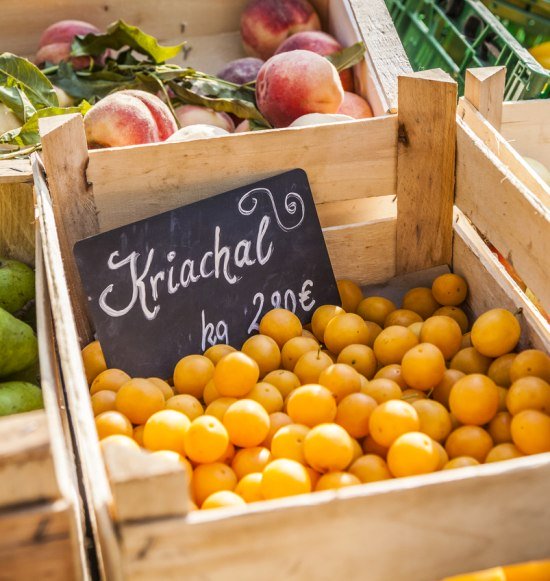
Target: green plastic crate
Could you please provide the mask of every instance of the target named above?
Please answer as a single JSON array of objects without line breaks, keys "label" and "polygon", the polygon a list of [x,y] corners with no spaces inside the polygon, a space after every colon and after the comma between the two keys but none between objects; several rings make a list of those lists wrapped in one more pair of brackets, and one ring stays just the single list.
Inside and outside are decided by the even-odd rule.
[{"label": "green plastic crate", "polygon": [[481,0],[493,14],[497,16],[510,33],[519,41],[522,46],[529,48],[550,40],[550,0]]},{"label": "green plastic crate", "polygon": [[504,65],[507,69],[505,92],[505,100],[519,100],[550,97],[550,72],[543,68],[513,37],[479,0],[386,0],[387,4],[408,57],[414,70],[423,70],[439,67],[451,74],[459,84],[459,92],[463,95],[465,71],[469,68]]}]

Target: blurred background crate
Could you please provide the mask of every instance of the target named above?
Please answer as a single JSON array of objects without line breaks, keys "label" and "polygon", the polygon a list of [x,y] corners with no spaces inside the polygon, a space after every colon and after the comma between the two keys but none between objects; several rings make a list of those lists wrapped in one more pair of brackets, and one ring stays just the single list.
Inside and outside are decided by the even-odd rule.
[{"label": "blurred background crate", "polygon": [[[477,0],[386,0],[387,4],[414,71],[440,67],[453,76],[459,84],[459,93],[463,94],[465,72],[467,68],[502,65],[507,67],[505,100],[516,100],[550,97],[550,72],[542,67],[491,12],[483,3]],[[532,4],[544,4],[539,0],[534,0]]]},{"label": "blurred background crate", "polygon": [[510,33],[519,41],[522,46],[529,48],[550,40],[550,0],[482,0],[483,4],[489,8],[492,13],[498,17]]}]

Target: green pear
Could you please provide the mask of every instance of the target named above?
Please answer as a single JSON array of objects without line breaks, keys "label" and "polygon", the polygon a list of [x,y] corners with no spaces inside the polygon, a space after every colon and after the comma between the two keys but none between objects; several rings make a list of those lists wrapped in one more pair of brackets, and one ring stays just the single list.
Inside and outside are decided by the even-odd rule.
[{"label": "green pear", "polygon": [[19,320],[6,311],[0,308],[0,378],[7,376],[20,371],[28,367],[35,362],[38,356],[38,347],[36,337],[31,327],[25,323]]},{"label": "green pear", "polygon": [[4,416],[14,414],[26,412],[39,409],[43,409],[43,401],[41,389],[36,386],[29,383],[15,382],[0,383],[0,416]]},{"label": "green pear", "polygon": [[34,298],[35,294],[35,276],[34,272],[29,266],[17,261],[0,258],[0,307],[12,314],[24,308],[26,304]]}]

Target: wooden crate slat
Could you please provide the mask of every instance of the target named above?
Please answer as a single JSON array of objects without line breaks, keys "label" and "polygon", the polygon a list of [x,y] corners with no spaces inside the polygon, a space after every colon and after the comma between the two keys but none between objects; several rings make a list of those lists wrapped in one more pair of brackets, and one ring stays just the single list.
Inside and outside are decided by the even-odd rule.
[{"label": "wooden crate slat", "polygon": [[[189,142],[184,144],[170,143],[105,150],[90,150],[87,178],[92,185],[101,231],[106,230],[168,210],[299,166],[307,172],[316,202],[321,203],[395,194],[396,168],[395,144],[396,140],[396,116],[388,116],[368,120],[298,129],[288,129],[237,135]],[[140,168],[139,174],[133,174],[130,168]]]},{"label": "wooden crate slat", "polygon": [[385,281],[395,275],[396,229],[396,218],[389,217],[361,224],[325,228],[323,232],[336,279],[347,279],[352,280],[361,285],[372,284]]},{"label": "wooden crate slat", "polygon": [[69,581],[81,578],[73,560],[74,550],[71,526],[74,508],[64,500],[59,500],[54,503],[42,503],[28,508],[0,511],[0,560],[2,564],[0,568],[0,580],[7,581],[33,579],[61,579]]},{"label": "wooden crate slat", "polygon": [[2,484],[0,488],[0,507],[42,500],[46,500],[58,498],[60,493],[57,481],[50,442],[50,436],[45,410],[37,410],[32,412],[5,417],[0,420],[0,480]]},{"label": "wooden crate slat", "polygon": [[[153,578],[176,579],[183,569],[187,580],[202,580],[206,571],[210,581],[230,579],[254,581],[260,570],[264,580],[337,579],[380,581],[399,579],[423,581],[469,570],[545,556],[548,544],[539,541],[550,536],[550,510],[543,502],[537,511],[531,510],[533,498],[544,498],[550,471],[550,454],[506,462],[374,484],[272,502],[270,506],[258,504],[222,516],[194,513],[185,519],[168,519],[125,526],[121,530],[123,549],[126,555],[125,575],[137,581]],[[320,558],[320,547],[328,547]]]},{"label": "wooden crate slat", "polygon": [[530,101],[508,102],[503,103],[503,119],[501,129],[502,134],[506,140],[522,154],[545,161],[546,165],[550,165],[550,100],[528,100]]},{"label": "wooden crate slat", "polygon": [[197,70],[215,75],[230,61],[248,56],[242,47],[240,31],[236,30],[227,32],[219,32],[215,34],[208,34],[192,36],[185,35],[167,39],[166,45],[175,45],[185,40],[189,48],[188,52],[179,55],[171,61],[181,66],[191,66]]},{"label": "wooden crate slat", "polygon": [[470,290],[467,302],[473,313],[478,315],[498,305],[513,312],[518,312],[518,317],[522,330],[521,348],[537,348],[550,352],[550,325],[524,294],[495,256],[479,236],[469,221],[461,211],[455,207],[455,214],[453,246],[453,271],[467,278]]},{"label": "wooden crate slat", "polygon": [[330,202],[316,205],[320,223],[322,228],[358,224],[385,218],[395,218],[397,214],[397,205],[395,196],[387,196],[383,197],[357,199],[340,202]]}]

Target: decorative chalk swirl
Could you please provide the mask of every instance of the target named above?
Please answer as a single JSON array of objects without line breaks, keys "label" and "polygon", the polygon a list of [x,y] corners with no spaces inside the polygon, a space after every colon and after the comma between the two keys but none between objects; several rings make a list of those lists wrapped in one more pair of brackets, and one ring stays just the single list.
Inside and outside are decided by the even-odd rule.
[{"label": "decorative chalk swirl", "polygon": [[[258,203],[258,194],[265,193],[269,198],[273,207],[273,211],[278,225],[283,231],[287,232],[297,228],[302,224],[305,216],[305,206],[302,198],[299,194],[292,192],[288,193],[285,197],[284,204],[286,212],[290,215],[296,215],[300,207],[301,214],[298,223],[292,226],[286,226],[281,222],[272,193],[268,188],[255,188],[242,196],[238,204],[239,212],[243,215],[251,215],[255,210]],[[245,209],[244,204],[250,200],[251,204],[248,209]]]}]

